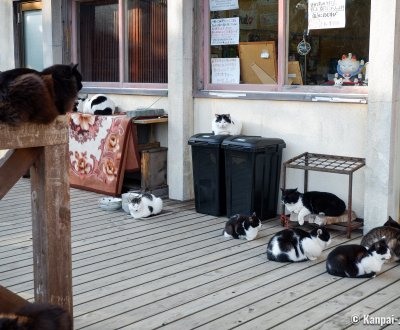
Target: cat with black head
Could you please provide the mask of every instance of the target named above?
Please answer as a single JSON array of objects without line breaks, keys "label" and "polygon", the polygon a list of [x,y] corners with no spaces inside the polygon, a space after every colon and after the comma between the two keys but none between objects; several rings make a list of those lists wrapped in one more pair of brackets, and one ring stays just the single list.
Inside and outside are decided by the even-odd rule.
[{"label": "cat with black head", "polygon": [[328,273],[335,276],[355,278],[368,278],[376,276],[376,273],[380,271],[384,262],[391,258],[390,249],[384,240],[379,240],[371,245],[369,248],[357,244],[343,245],[337,247],[329,253],[326,262],[326,268]]},{"label": "cat with black head", "polygon": [[128,206],[129,210],[132,217],[136,219],[141,218],[146,218],[152,215],[157,215],[162,211],[163,203],[161,198],[154,195],[150,193],[141,193],[132,197]]},{"label": "cat with black head", "polygon": [[370,230],[362,239],[360,244],[364,247],[369,248],[375,243],[381,240],[385,241],[389,248],[391,253],[391,257],[389,262],[400,261],[400,229],[395,226],[396,222],[389,217],[389,219],[384,226],[377,227]]},{"label": "cat with black head", "polygon": [[60,307],[53,305],[41,303],[30,303],[13,313],[0,313],[0,330],[72,330],[72,324],[71,319],[67,312]]},{"label": "cat with black head", "polygon": [[289,212],[293,212],[298,214],[298,223],[303,226],[304,222],[304,218],[310,214],[315,214],[317,215],[322,214],[326,216],[341,216],[345,211],[346,207],[345,202],[335,195],[328,192],[313,191],[302,193],[298,192],[297,188],[295,189],[282,189],[281,187],[282,195],[281,200]]},{"label": "cat with black head", "polygon": [[215,135],[239,135],[241,132],[242,127],[242,123],[237,119],[235,119],[229,114],[215,114],[215,117],[212,122],[212,130]]},{"label": "cat with black head", "polygon": [[78,91],[82,88],[82,77],[77,69],[77,65],[62,65],[58,64],[47,68],[40,72],[32,69],[23,68],[19,68],[6,71],[0,73],[0,122],[16,125],[25,122],[30,122],[47,124],[53,121],[57,116],[72,111]]},{"label": "cat with black head", "polygon": [[331,243],[331,235],[325,227],[317,227],[312,229],[309,233],[299,228],[293,228],[285,229],[275,234],[270,240],[267,247],[267,258],[272,261],[283,262],[297,262],[317,259],[325,248]]},{"label": "cat with black head", "polygon": [[230,238],[241,239],[252,240],[256,238],[260,229],[262,225],[261,220],[257,216],[255,212],[251,216],[240,214],[236,214],[230,217],[230,218],[226,223],[223,232],[224,237]]}]

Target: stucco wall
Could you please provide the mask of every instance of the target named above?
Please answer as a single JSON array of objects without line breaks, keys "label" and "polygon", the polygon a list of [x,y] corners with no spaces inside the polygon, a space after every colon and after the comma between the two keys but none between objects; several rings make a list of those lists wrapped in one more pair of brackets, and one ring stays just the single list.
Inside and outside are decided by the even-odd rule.
[{"label": "stucco wall", "polygon": [[14,55],[13,26],[13,22],[12,1],[0,1],[0,18],[1,26],[0,41],[0,45],[2,45],[0,53],[0,71],[11,69],[15,67]]},{"label": "stucco wall", "polygon": [[[246,135],[258,135],[264,137],[282,138],[286,143],[287,147],[283,150],[283,162],[304,152],[324,153],[334,155],[358,157],[365,157],[367,110],[367,104],[314,103],[255,100],[196,99],[194,111],[195,119],[194,133],[210,132],[212,119],[215,113],[229,113],[242,121],[243,125],[242,133]],[[309,190],[329,191],[336,194],[347,202],[348,192],[348,176],[344,175],[325,173],[309,172]],[[353,182],[353,209],[359,217],[363,217],[364,197],[364,170],[361,169],[354,173]],[[303,171],[295,169],[288,169],[286,183],[287,188],[297,187],[303,192]]]}]

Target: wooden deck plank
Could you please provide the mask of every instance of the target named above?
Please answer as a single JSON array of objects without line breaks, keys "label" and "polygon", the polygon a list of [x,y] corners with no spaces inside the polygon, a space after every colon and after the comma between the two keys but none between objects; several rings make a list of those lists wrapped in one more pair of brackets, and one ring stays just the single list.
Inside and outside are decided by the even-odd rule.
[{"label": "wooden deck plank", "polygon": [[[319,275],[324,272],[324,264],[323,259],[319,261],[291,264],[266,261],[265,248],[264,244],[262,257],[265,262],[265,268],[268,272],[261,276],[256,276],[255,279],[243,277],[239,284],[233,285],[223,290],[217,290],[212,294],[197,299],[193,299],[192,303],[182,305],[162,313],[158,313],[150,318],[134,324],[130,324],[128,328],[137,329],[143,327],[145,323],[152,327],[164,325],[166,328],[185,329],[188,322],[193,327],[198,326],[207,320],[212,320],[213,317],[224,315],[249,301],[253,302],[260,299],[260,296],[267,296],[275,293],[278,290],[276,286],[282,278],[286,278],[292,276],[292,281],[297,284],[300,272],[302,278],[309,278],[309,268],[312,268],[311,274]],[[218,326],[206,327],[210,329],[218,329]],[[326,255],[333,246],[325,252]],[[303,276],[302,274],[303,270],[307,273]],[[220,324],[230,325],[224,322]],[[322,268],[316,270],[315,267]],[[292,294],[289,298],[293,299]],[[267,306],[271,306],[268,302]],[[232,315],[228,316],[232,319]],[[290,281],[287,285],[290,285]]]},{"label": "wooden deck plank", "polygon": [[[364,312],[379,316],[393,315],[394,310],[400,310],[400,298],[397,298],[400,282],[398,275],[400,265],[384,265],[384,272],[373,279],[344,279],[331,276],[325,272],[325,259],[330,250],[337,244],[360,241],[360,231],[354,231],[352,240],[348,240],[343,232],[333,231],[333,243],[317,261],[290,264],[271,262],[266,259],[265,250],[271,235],[282,229],[279,220],[265,222],[258,239],[253,241],[226,239],[221,235],[226,217],[207,216],[195,212],[193,201],[183,203],[166,199],[164,205],[165,214],[150,219],[136,220],[122,211],[108,212],[100,209],[98,205],[99,194],[71,188],[71,200],[74,320],[76,329],[151,329],[162,326],[167,329],[191,329],[197,327],[205,329],[226,329],[238,327],[245,329],[286,328],[298,326],[335,329],[346,327],[359,329],[361,325],[350,325],[349,318],[353,313]],[[23,178],[0,203],[0,283],[27,299],[33,299],[33,287],[30,206],[28,202],[30,197],[29,180]],[[8,207],[20,201],[18,209]]]},{"label": "wooden deck plank", "polygon": [[[324,320],[319,320],[319,315],[311,329],[321,329],[344,328],[348,327],[354,324],[352,317],[357,314],[359,321],[363,326],[368,325],[368,315],[373,316],[378,314],[382,317],[389,317],[391,316],[400,317],[400,309],[394,309],[392,304],[390,304],[390,310],[382,310],[377,313],[378,310],[389,302],[396,300],[398,298],[400,290],[400,279],[384,287],[381,290],[377,287],[378,294],[360,291],[359,287],[355,289],[358,291],[351,290],[342,297],[347,299],[349,295],[353,294],[358,300],[354,303],[353,299],[348,299],[345,301],[340,297],[336,298],[334,302],[328,302],[320,307],[322,308],[329,304],[330,309],[334,305],[336,306],[328,311],[333,315]],[[377,277],[382,281],[382,277],[386,275],[384,273]],[[376,288],[375,281],[368,284]],[[363,324],[364,316],[366,316],[367,324]],[[399,270],[399,266],[397,266],[397,273]],[[341,311],[338,311],[338,307],[340,307]],[[342,304],[341,307],[337,305]]]}]

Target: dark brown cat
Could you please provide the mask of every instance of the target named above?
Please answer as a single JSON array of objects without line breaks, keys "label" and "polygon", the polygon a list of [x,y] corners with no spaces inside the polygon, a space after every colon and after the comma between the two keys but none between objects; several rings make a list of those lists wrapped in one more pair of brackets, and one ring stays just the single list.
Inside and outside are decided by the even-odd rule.
[{"label": "dark brown cat", "polygon": [[60,307],[48,304],[34,303],[30,303],[15,313],[0,313],[0,330],[72,330],[72,323],[70,317],[67,312]]},{"label": "dark brown cat", "polygon": [[14,69],[6,71],[0,73],[0,122],[9,123],[14,125],[25,122],[46,123],[50,123],[59,115],[72,111],[77,94],[82,87],[82,77],[77,69],[77,65],[62,65],[58,64],[47,68],[40,72],[31,69],[23,68]]}]

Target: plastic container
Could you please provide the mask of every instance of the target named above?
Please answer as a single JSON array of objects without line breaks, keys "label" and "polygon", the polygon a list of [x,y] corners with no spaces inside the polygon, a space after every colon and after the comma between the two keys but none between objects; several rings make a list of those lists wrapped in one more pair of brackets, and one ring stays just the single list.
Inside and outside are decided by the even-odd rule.
[{"label": "plastic container", "polygon": [[195,199],[195,208],[198,213],[220,216],[226,214],[226,206],[225,177],[224,170],[225,172],[224,152],[221,148],[221,142],[229,136],[225,135],[213,135],[213,133],[200,133],[190,137],[188,142],[192,150],[192,157],[193,175]]},{"label": "plastic container", "polygon": [[254,211],[260,219],[264,220],[276,217],[277,213],[282,156],[282,149],[286,147],[285,143],[282,139],[276,138],[265,138],[258,136],[248,136],[238,135],[225,138],[221,145],[225,155],[226,202],[227,208],[227,214],[229,217],[238,213],[251,215]]}]

